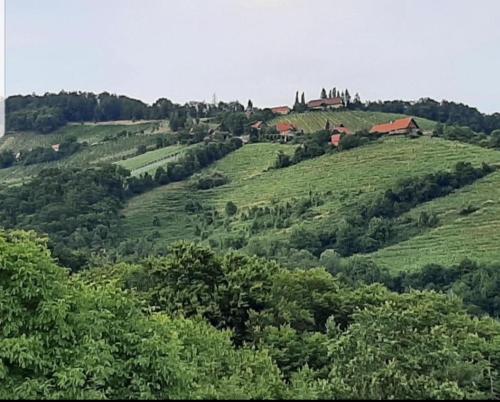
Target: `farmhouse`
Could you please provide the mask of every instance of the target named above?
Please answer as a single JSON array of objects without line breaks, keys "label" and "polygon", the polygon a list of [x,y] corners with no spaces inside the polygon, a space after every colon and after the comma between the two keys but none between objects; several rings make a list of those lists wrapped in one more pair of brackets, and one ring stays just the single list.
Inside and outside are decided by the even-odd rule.
[{"label": "farmhouse", "polygon": [[307,103],[307,107],[312,110],[318,110],[335,109],[344,108],[344,103],[341,97],[334,97],[336,98],[331,98],[319,99],[310,101]]},{"label": "farmhouse", "polygon": [[297,127],[294,125],[290,123],[278,123],[276,126],[276,130],[278,131],[279,135],[285,138],[285,140],[288,140],[288,138],[292,138],[297,131]]},{"label": "farmhouse", "polygon": [[419,127],[415,121],[411,116],[407,118],[401,119],[385,124],[375,125],[370,131],[371,133],[380,134],[398,135],[399,134],[416,134],[420,131]]},{"label": "farmhouse", "polygon": [[340,125],[330,130],[332,134],[331,137],[330,141],[332,146],[337,147],[339,146],[340,141],[342,137],[342,135],[352,135],[352,132],[342,124],[340,124]]},{"label": "farmhouse", "polygon": [[342,134],[351,135],[352,133],[349,129],[342,124],[339,124],[341,125],[335,127],[332,129],[331,130],[332,134]]},{"label": "farmhouse", "polygon": [[280,107],[275,107],[271,108],[271,111],[276,114],[285,115],[289,114],[291,111],[291,109],[287,106],[278,106]]},{"label": "farmhouse", "polygon": [[331,145],[335,147],[338,147],[341,139],[341,134],[333,134],[331,137]]}]

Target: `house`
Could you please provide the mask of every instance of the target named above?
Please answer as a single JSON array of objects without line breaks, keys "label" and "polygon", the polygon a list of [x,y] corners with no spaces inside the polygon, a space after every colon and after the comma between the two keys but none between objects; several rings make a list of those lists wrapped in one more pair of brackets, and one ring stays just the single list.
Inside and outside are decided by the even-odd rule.
[{"label": "house", "polygon": [[332,135],[331,136],[330,142],[332,146],[337,147],[338,147],[343,136],[348,135],[352,135],[353,133],[346,127],[342,124],[340,124],[340,125],[333,128],[330,131]]},{"label": "house", "polygon": [[52,148],[55,152],[59,152],[60,146],[60,144],[55,144],[51,146]]},{"label": "house", "polygon": [[396,135],[400,134],[404,135],[409,134],[418,134],[420,130],[418,125],[412,117],[401,119],[384,124],[375,125],[370,131],[370,133]]},{"label": "house", "polygon": [[282,106],[278,107],[275,107],[271,108],[271,111],[276,114],[285,115],[289,114],[291,111],[291,109],[287,106]]},{"label": "house", "polygon": [[332,134],[341,134],[352,135],[352,132],[346,127],[342,124],[339,124],[341,125],[332,128],[331,130]]},{"label": "house", "polygon": [[308,102],[307,105],[308,108],[314,110],[338,109],[344,107],[344,103],[341,97],[335,97],[333,98],[329,98],[313,100]]},{"label": "house", "polygon": [[338,147],[340,143],[341,138],[341,134],[333,134],[331,137],[331,145],[335,147]]},{"label": "house", "polygon": [[290,123],[279,123],[276,125],[276,129],[281,137],[283,137],[286,142],[289,138],[293,138],[293,137],[297,131],[298,131],[296,126]]}]

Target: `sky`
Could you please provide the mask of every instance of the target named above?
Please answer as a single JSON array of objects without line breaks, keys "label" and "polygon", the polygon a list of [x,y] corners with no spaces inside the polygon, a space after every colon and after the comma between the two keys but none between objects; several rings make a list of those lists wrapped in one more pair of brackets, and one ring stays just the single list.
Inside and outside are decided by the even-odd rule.
[{"label": "sky", "polygon": [[263,107],[292,104],[297,90],[304,91],[308,100],[319,97],[321,88],[348,88],[351,94],[359,92],[363,100],[396,99],[412,100],[425,97],[463,102],[487,113],[500,112],[500,0],[131,0],[6,0],[6,95],[76,90],[124,94],[150,103],[163,96],[180,103],[192,100],[211,101],[214,92],[218,100],[247,102],[250,98],[255,105]]}]

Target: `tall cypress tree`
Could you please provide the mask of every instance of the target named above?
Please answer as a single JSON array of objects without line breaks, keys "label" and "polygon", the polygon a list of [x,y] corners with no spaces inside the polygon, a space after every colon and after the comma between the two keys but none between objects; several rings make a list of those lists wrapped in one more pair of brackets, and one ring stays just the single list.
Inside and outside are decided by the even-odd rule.
[{"label": "tall cypress tree", "polygon": [[321,92],[321,99],[326,99],[327,96],[325,88],[323,88]]},{"label": "tall cypress tree", "polygon": [[305,100],[305,96],[304,92],[302,92],[301,99],[301,103],[304,107],[306,103]]},{"label": "tall cypress tree", "polygon": [[296,108],[298,106],[299,102],[299,91],[296,91],[296,95],[294,104],[294,108]]}]

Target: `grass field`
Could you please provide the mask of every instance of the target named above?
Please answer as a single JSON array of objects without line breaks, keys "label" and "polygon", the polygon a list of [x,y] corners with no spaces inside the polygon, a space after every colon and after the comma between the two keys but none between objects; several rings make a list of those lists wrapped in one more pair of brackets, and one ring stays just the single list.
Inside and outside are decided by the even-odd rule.
[{"label": "grass field", "polygon": [[163,165],[174,159],[184,152],[189,147],[183,146],[171,146],[147,152],[143,154],[118,162],[117,163],[123,167],[131,171],[132,175],[139,175],[146,172],[150,173],[155,171],[158,167]]},{"label": "grass field", "polygon": [[[500,153],[470,145],[425,137],[412,140],[400,137],[380,140],[370,145],[341,153],[322,156],[285,169],[265,171],[274,160],[276,151],[282,149],[292,152],[291,148],[285,145],[267,144],[257,144],[247,145],[215,164],[212,168],[223,172],[231,178],[231,183],[214,189],[202,191],[193,189],[187,181],[165,186],[132,199],[124,211],[124,234],[132,238],[142,238],[154,231],[159,230],[163,242],[193,238],[195,223],[185,209],[186,200],[195,200],[222,210],[227,201],[234,201],[240,208],[258,203],[269,202],[273,199],[284,200],[307,195],[310,190],[318,192],[332,191],[328,201],[316,210],[316,219],[305,224],[315,225],[324,217],[334,218],[343,214],[355,203],[378,192],[384,191],[402,178],[450,168],[458,161],[469,161],[478,166],[481,162],[500,163]],[[159,216],[161,227],[153,227],[153,216]]]},{"label": "grass field", "polygon": [[[18,133],[0,138],[0,151],[5,149],[12,150],[16,152],[23,149],[31,149],[38,146],[45,147],[62,142],[65,137],[72,136],[76,137],[79,142],[86,142],[90,145],[72,156],[59,161],[44,163],[28,166],[19,165],[6,169],[0,169],[0,183],[11,185],[19,184],[37,174],[42,168],[71,166],[75,167],[87,167],[103,162],[110,163],[135,156],[138,145],[146,145],[149,149],[155,146],[157,138],[165,134],[167,127],[163,123],[158,130],[152,129],[159,123],[139,123],[122,125],[113,124],[109,125],[100,124],[96,125],[68,125],[52,134]],[[111,136],[124,130],[128,131],[131,135],[111,141],[102,141],[107,136]]]},{"label": "grass field", "polygon": [[[500,172],[496,172],[474,184],[444,198],[425,204],[410,213],[415,216],[424,210],[438,215],[440,222],[440,226],[421,235],[379,251],[370,256],[378,263],[394,270],[412,270],[430,263],[439,263],[447,265],[458,263],[465,258],[483,262],[500,261]],[[469,204],[479,209],[468,215],[459,214]]]},{"label": "grass field", "polygon": [[[403,115],[378,112],[350,111],[316,111],[297,114],[295,113],[285,116],[281,116],[273,120],[268,124],[272,125],[281,122],[289,122],[304,130],[304,132],[309,133],[324,129],[327,121],[333,126],[342,124],[354,132],[364,129],[370,129],[373,125],[383,123],[402,118],[407,117]],[[415,119],[423,131],[432,130],[436,123],[427,119],[417,118]]]}]

